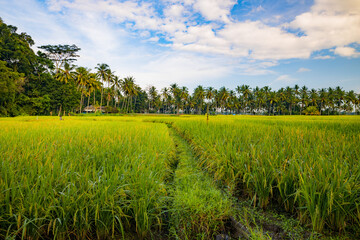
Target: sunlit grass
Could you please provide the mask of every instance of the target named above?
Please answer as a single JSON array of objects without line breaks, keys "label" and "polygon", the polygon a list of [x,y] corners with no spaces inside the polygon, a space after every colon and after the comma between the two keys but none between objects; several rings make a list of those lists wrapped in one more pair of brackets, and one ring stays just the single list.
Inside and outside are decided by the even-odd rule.
[{"label": "sunlit grass", "polygon": [[233,117],[218,116],[211,119],[207,124],[205,120],[181,121],[176,121],[174,126],[192,142],[202,158],[202,166],[212,172],[215,178],[221,180],[233,191],[241,191],[247,195],[260,207],[266,208],[270,201],[276,201],[288,211],[298,214],[299,219],[306,223],[311,223],[314,230],[322,231],[325,226],[342,232],[347,225],[359,225],[360,186],[359,182],[360,174],[359,162],[360,156],[360,117],[259,117],[255,116]]},{"label": "sunlit grass", "polygon": [[102,238],[106,236],[123,236],[125,232],[136,232],[140,238],[147,236],[154,226],[160,226],[161,220],[160,216],[164,206],[164,199],[167,195],[163,180],[166,174],[165,161],[173,148],[166,125],[135,122],[118,121],[113,118],[100,118],[92,119],[70,118],[60,121],[56,118],[18,118],[12,121],[6,120],[0,121],[1,132],[0,137],[1,166],[0,171],[0,209],[1,213],[0,226],[0,238],[16,236],[37,238],[41,236],[47,236],[59,238]]},{"label": "sunlit grass", "polygon": [[[255,206],[265,209],[273,202],[296,216],[303,223],[320,232],[327,228],[340,232],[360,227],[360,118],[356,116],[322,116],[318,117],[300,116],[279,117],[257,116],[211,116],[208,122],[204,116],[136,116],[96,116],[65,117],[62,122],[56,117],[24,117],[0,119],[0,238],[24,238],[89,239],[126,238],[133,235],[137,238],[157,238],[152,234],[164,232],[164,228],[174,229],[173,234],[181,238],[197,238],[212,239],[214,234],[222,232],[224,222],[232,213],[230,201],[216,186],[224,186],[230,193],[250,199]],[[181,144],[181,138],[172,134],[164,123],[172,123],[173,128],[188,141]],[[174,157],[179,162],[174,166]]]}]

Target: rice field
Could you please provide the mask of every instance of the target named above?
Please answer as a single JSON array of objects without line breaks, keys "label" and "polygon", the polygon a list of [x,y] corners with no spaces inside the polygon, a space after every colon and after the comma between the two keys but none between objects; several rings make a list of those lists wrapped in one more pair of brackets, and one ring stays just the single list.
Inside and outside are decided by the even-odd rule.
[{"label": "rice field", "polygon": [[[305,227],[320,233],[328,231],[345,236],[357,236],[360,223],[360,117],[354,116],[313,117],[302,116],[280,117],[250,116],[211,116],[208,122],[204,116],[139,116],[65,117],[64,122],[55,117],[24,117],[0,119],[0,239],[212,239],[220,234],[227,234],[230,230],[229,219],[236,215],[236,201],[249,201],[253,207],[264,210],[274,205],[285,210]],[[250,239],[258,239],[259,232],[249,229]]]},{"label": "rice field", "polygon": [[296,214],[301,221],[312,226],[313,230],[321,232],[327,227],[339,232],[344,231],[347,226],[360,227],[360,122],[358,117],[323,117],[319,118],[297,117],[235,117],[231,118],[216,117],[207,124],[202,121],[177,121],[174,125],[193,145],[198,153],[201,160],[201,166],[213,173],[215,179],[220,180],[234,193],[249,197],[253,203],[261,208],[266,208],[270,202],[276,202],[287,211]]}]

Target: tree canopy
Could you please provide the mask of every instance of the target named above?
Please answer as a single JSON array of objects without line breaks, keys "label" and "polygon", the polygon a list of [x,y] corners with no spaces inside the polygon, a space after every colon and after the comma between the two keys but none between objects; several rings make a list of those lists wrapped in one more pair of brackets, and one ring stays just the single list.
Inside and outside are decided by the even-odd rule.
[{"label": "tree canopy", "polygon": [[55,62],[55,66],[57,70],[61,68],[65,63],[70,63],[77,60],[77,57],[81,57],[76,53],[81,50],[81,49],[74,44],[72,45],[43,45],[38,48],[44,50],[48,58]]}]

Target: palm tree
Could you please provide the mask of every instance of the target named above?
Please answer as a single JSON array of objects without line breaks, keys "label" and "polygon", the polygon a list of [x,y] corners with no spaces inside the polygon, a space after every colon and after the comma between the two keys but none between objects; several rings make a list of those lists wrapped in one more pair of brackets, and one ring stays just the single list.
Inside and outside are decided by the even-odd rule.
[{"label": "palm tree", "polygon": [[57,71],[55,78],[61,82],[64,82],[66,84],[74,79],[74,73],[75,65],[70,65],[69,63],[65,62],[64,67],[64,69],[60,68]]},{"label": "palm tree", "polygon": [[352,90],[348,92],[347,93],[345,97],[348,103],[351,103],[354,107],[354,111],[356,114],[356,93]]},{"label": "palm tree", "polygon": [[173,96],[175,103],[177,107],[177,114],[179,114],[179,108],[181,103],[180,90],[177,84],[175,83],[171,85],[170,86],[170,90]]},{"label": "palm tree", "polygon": [[287,86],[285,90],[286,92],[286,101],[287,101],[289,106],[288,110],[290,115],[292,115],[292,108],[294,101],[295,98],[293,89],[292,88],[288,86],[288,88]]},{"label": "palm tree", "polygon": [[96,73],[90,73],[89,76],[88,83],[87,81],[88,97],[89,95],[88,102],[88,107],[90,103],[90,96],[93,91],[94,94],[94,104],[93,104],[95,107],[95,94],[96,90],[100,90],[101,88],[101,82],[98,81],[96,75]]},{"label": "palm tree", "polygon": [[165,87],[165,88],[162,89],[162,95],[161,93],[162,97],[163,105],[165,105],[164,108],[164,113],[166,113],[168,109],[168,105],[170,98],[169,100],[170,95],[169,93],[169,89]]},{"label": "palm tree", "polygon": [[335,90],[336,102],[338,107],[338,111],[340,111],[342,108],[342,104],[345,97],[345,93],[344,89],[343,91],[341,87],[337,86]]},{"label": "palm tree", "polygon": [[130,112],[129,111],[130,103],[132,107],[132,98],[138,94],[138,91],[136,87],[137,87],[134,81],[136,80],[132,77],[127,77],[123,79],[122,89],[124,93],[127,97],[127,102],[125,106],[126,113]]},{"label": "palm tree", "polygon": [[322,114],[322,110],[325,105],[326,105],[327,99],[327,92],[325,88],[323,88],[319,90],[319,94],[320,108],[320,115]]},{"label": "palm tree", "polygon": [[360,93],[358,94],[357,95],[355,103],[355,114],[357,114],[356,109],[356,105],[360,105]]},{"label": "palm tree", "polygon": [[312,101],[310,101],[312,104],[312,106],[316,106],[317,104],[318,96],[318,92],[317,94],[316,88],[315,90],[314,88],[310,90],[310,100]]},{"label": "palm tree", "polygon": [[202,110],[203,103],[205,96],[205,92],[204,88],[200,85],[196,88],[195,87],[194,94],[194,99],[196,99],[198,107],[198,114],[201,114],[201,110]]},{"label": "palm tree", "polygon": [[[75,75],[74,68],[75,70],[75,65],[70,65],[69,63],[65,62],[64,67],[64,69],[60,68],[57,68],[56,72],[55,77],[57,80],[66,84],[70,81],[73,81],[75,76],[74,73]],[[59,115],[61,121],[62,119],[62,115],[61,117],[62,111],[62,103],[60,106]],[[64,113],[65,115],[65,110]]]},{"label": "palm tree", "polygon": [[107,86],[107,108],[108,110],[110,100],[111,100],[112,95],[114,95],[114,89],[115,88],[109,87],[113,85],[113,82],[115,77],[114,72],[112,72],[109,68],[106,73],[107,73],[107,80],[106,78]]},{"label": "palm tree", "polygon": [[264,88],[261,88],[258,92],[257,90],[257,95],[256,99],[258,104],[258,108],[260,112],[262,110],[266,103],[266,92]]},{"label": "palm tree", "polygon": [[157,98],[158,98],[158,94],[157,90],[155,86],[151,86],[149,89],[148,93],[149,105],[149,109],[148,109],[150,113],[151,106],[155,107],[155,103]]},{"label": "palm tree", "polygon": [[80,105],[79,109],[79,113],[81,113],[82,107],[84,93],[85,95],[87,91],[87,88],[90,76],[89,75],[89,71],[87,68],[81,67],[77,67],[75,73],[75,81],[81,93]]},{"label": "palm tree", "polygon": [[236,89],[237,92],[240,93],[241,93],[245,103],[245,109],[244,107],[245,113],[246,113],[248,109],[249,97],[251,93],[251,90],[249,85],[241,85],[239,88],[239,85]]},{"label": "palm tree", "polygon": [[188,88],[184,86],[183,86],[180,91],[180,95],[182,110],[185,111],[185,106],[187,103],[189,95],[188,90]]},{"label": "palm tree", "polygon": [[226,107],[226,103],[228,99],[229,95],[229,94],[228,90],[224,87],[221,87],[218,92],[220,104],[221,109],[221,113]]},{"label": "palm tree", "polygon": [[284,105],[286,98],[286,93],[284,88],[280,88],[277,93],[277,112],[278,110],[279,114],[281,114],[285,111],[282,111],[287,108]]},{"label": "palm tree", "polygon": [[213,99],[214,95],[214,88],[212,87],[208,87],[206,90],[205,95],[206,100],[207,98],[207,117],[209,114],[209,106]]},{"label": "palm tree", "polygon": [[305,105],[306,106],[307,106],[308,100],[308,91],[307,93],[308,88],[305,86],[303,86],[300,90],[301,107],[300,114],[301,115]]},{"label": "palm tree", "polygon": [[[100,64],[98,64],[96,68],[97,70],[97,76],[99,77],[103,84],[107,82],[109,80],[107,80],[109,76],[109,71],[110,69],[108,65],[104,63]],[[103,95],[103,87],[101,87],[101,94],[100,107],[102,107]]]},{"label": "palm tree", "polygon": [[275,91],[269,91],[267,99],[268,99],[269,103],[269,109],[268,111],[270,116],[271,111],[273,115],[274,113],[274,109],[273,104],[278,101],[277,95]]},{"label": "palm tree", "polygon": [[115,109],[117,106],[117,102],[119,102],[120,92],[120,91],[122,84],[122,78],[121,80],[118,76],[114,76],[112,79],[112,84],[111,88],[113,89],[115,101]]}]

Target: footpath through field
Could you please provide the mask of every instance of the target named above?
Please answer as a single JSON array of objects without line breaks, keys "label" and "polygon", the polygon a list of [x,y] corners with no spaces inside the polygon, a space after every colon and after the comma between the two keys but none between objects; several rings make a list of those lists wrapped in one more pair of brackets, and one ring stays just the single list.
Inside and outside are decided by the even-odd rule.
[{"label": "footpath through field", "polygon": [[211,176],[197,167],[196,159],[192,153],[192,150],[185,140],[179,136],[171,126],[172,125],[168,123],[170,136],[173,138],[176,148],[176,162],[174,172],[172,195],[173,199],[171,219],[172,233],[181,239],[212,239],[214,234],[218,234],[222,233],[225,237],[227,230],[225,226],[226,221],[231,214],[231,201],[216,185]]}]

